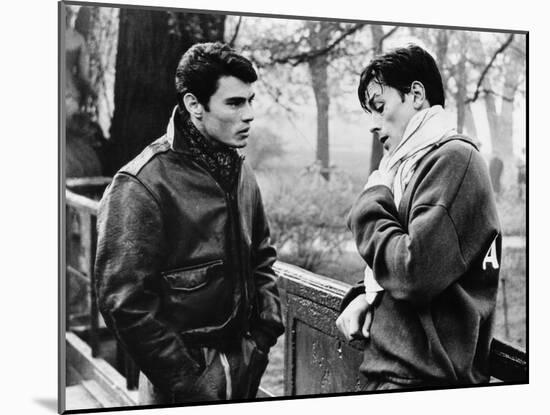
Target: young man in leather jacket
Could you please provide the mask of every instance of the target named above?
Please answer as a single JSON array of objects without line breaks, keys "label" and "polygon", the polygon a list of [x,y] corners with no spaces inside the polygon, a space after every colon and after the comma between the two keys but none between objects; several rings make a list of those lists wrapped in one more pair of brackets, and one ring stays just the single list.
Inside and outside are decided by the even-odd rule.
[{"label": "young man in leather jacket", "polygon": [[196,44],[183,55],[176,71],[176,89],[178,101],[164,135],[145,148],[142,153],[117,172],[102,198],[98,218],[98,243],[95,269],[100,309],[105,321],[140,369],[140,404],[149,404],[254,398],[267,363],[269,350],[284,331],[275,274],[272,266],[276,258],[276,251],[270,243],[269,229],[259,189],[251,169],[236,150],[246,146],[254,116],[252,105],[257,74],[248,60],[226,45],[219,43]]}]

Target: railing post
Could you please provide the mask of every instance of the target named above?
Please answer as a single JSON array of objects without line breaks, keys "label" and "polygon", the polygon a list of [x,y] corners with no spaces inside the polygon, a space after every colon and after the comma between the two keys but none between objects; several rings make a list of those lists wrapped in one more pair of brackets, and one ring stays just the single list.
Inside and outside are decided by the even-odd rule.
[{"label": "railing post", "polygon": [[90,226],[89,230],[91,246],[90,247],[90,256],[88,266],[90,281],[90,297],[91,305],[90,303],[91,321],[91,340],[92,356],[97,357],[100,351],[99,337],[99,313],[97,301],[97,297],[95,275],[95,261],[97,245],[97,228],[96,230],[97,219],[96,215],[90,213]]},{"label": "railing post", "polygon": [[94,265],[96,253],[97,234],[96,225],[96,216],[93,212],[80,211],[82,222],[81,228],[82,236],[82,244],[84,248],[85,258],[85,272],[89,279],[90,283],[90,327],[89,340],[93,358],[99,356],[100,349],[99,338],[99,318],[97,304],[97,299],[94,274]]}]

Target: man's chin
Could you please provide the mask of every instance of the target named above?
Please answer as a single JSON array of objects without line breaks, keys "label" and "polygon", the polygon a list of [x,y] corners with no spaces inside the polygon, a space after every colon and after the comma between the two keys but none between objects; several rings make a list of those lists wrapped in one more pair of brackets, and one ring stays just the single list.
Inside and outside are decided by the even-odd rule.
[{"label": "man's chin", "polygon": [[246,147],[248,143],[248,139],[242,139],[232,144],[231,146],[235,148],[244,148]]}]

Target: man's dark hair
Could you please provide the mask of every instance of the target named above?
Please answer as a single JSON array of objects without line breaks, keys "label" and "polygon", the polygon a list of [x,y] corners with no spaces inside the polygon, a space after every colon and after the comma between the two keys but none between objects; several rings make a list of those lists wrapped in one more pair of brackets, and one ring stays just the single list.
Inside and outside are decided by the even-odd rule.
[{"label": "man's dark hair", "polygon": [[183,97],[187,92],[192,93],[203,106],[209,111],[208,104],[210,98],[217,90],[220,77],[225,76],[234,76],[246,83],[254,83],[257,79],[257,75],[250,61],[238,53],[228,45],[218,42],[213,43],[200,43],[194,45],[184,53],[177,67],[175,80],[178,104],[181,112],[187,113],[183,101]]},{"label": "man's dark hair", "polygon": [[379,84],[395,88],[404,100],[404,95],[410,92],[411,85],[415,81],[421,82],[425,89],[426,97],[430,105],[445,105],[444,89],[440,72],[434,59],[427,51],[416,45],[409,45],[374,58],[362,72],[358,89],[358,95],[361,105],[367,112],[371,112],[366,94],[368,84],[373,81]]}]

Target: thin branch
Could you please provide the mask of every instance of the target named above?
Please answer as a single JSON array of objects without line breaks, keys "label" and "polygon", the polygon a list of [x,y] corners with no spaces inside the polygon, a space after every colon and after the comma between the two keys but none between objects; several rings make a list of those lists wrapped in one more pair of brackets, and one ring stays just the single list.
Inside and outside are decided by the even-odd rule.
[{"label": "thin branch", "polygon": [[503,53],[506,49],[512,42],[515,34],[511,34],[508,38],[494,54],[489,62],[483,70],[477,84],[476,89],[472,98],[468,98],[465,102],[466,104],[474,102],[478,99],[480,91],[481,86],[489,70],[493,64],[499,54]]},{"label": "thin branch", "polygon": [[287,119],[289,121],[311,151],[314,151],[315,149],[311,142],[305,136],[295,122],[293,118],[295,115],[295,111],[288,106],[284,104],[280,101],[280,98],[283,94],[279,88],[273,85],[269,84],[265,81],[265,77],[260,77],[262,83],[266,89],[267,93],[280,108],[282,108]]},{"label": "thin branch", "polygon": [[301,63],[311,60],[317,57],[325,54],[329,52],[337,46],[341,42],[347,37],[354,33],[366,25],[363,23],[355,25],[351,28],[343,33],[333,42],[325,47],[321,49],[314,50],[284,57],[274,58],[271,63],[289,63],[293,66],[297,66]]},{"label": "thin branch", "polygon": [[519,85],[517,85],[512,92],[510,96],[499,93],[489,88],[484,88],[480,91],[487,95],[493,95],[500,98],[504,101],[509,102],[514,102],[515,98],[516,92],[520,91],[520,93],[524,92],[519,88]]},{"label": "thin branch", "polygon": [[230,41],[229,42],[229,46],[233,47],[239,32],[240,27],[242,20],[242,16],[239,16],[239,18],[232,37]]},{"label": "thin branch", "polygon": [[379,41],[379,49],[377,50],[383,50],[383,45],[384,41],[399,29],[399,26],[395,26],[394,28],[390,30],[381,37]]}]

